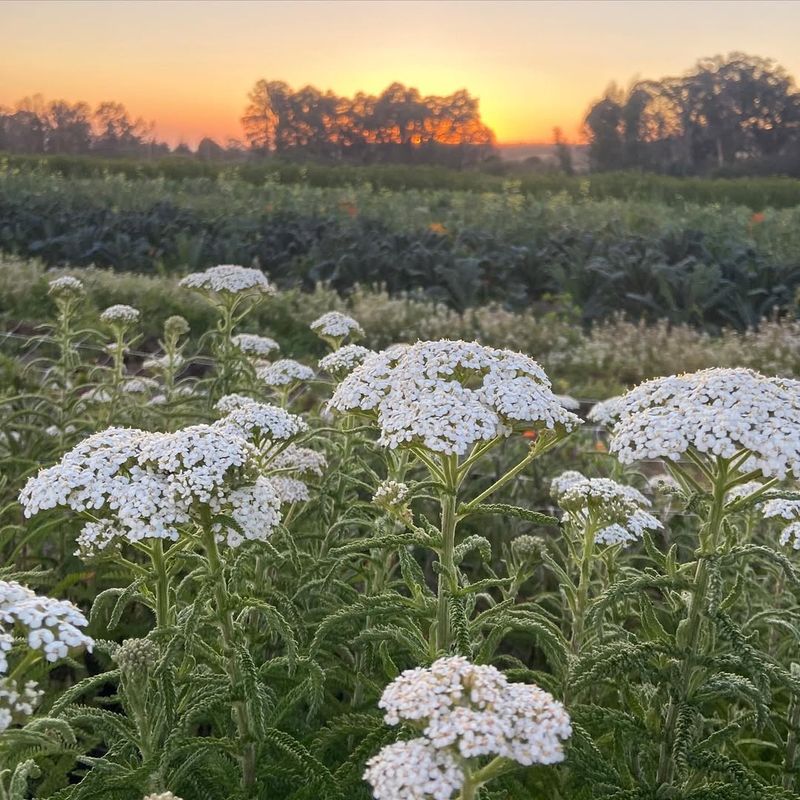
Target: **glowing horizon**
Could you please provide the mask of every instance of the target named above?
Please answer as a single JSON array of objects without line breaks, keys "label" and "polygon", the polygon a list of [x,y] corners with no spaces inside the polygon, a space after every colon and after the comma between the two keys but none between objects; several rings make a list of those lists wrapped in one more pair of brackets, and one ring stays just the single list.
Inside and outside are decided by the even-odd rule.
[{"label": "glowing horizon", "polygon": [[635,77],[659,78],[688,70],[698,58],[739,50],[774,59],[800,79],[800,56],[794,43],[800,26],[800,2],[685,2],[637,1],[447,2],[435,0],[404,0],[400,2],[284,2],[154,2],[16,1],[0,2],[0,24],[6,33],[0,64],[0,105],[10,106],[27,95],[87,102],[93,107],[103,100],[121,101],[133,116],[154,122],[156,135],[174,145],[181,141],[194,145],[205,135],[221,142],[243,136],[239,121],[249,91],[257,79],[284,80],[295,89],[307,84],[348,96],[360,91],[376,94],[395,80],[419,89],[422,94],[449,94],[463,87],[480,100],[481,115],[501,144],[549,142],[557,125],[571,142],[578,140],[584,112],[612,80],[625,87]]}]

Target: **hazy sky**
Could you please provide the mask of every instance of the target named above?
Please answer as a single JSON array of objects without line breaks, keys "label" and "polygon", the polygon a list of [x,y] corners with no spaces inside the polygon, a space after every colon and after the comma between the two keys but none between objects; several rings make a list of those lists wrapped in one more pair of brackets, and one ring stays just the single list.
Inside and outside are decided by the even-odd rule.
[{"label": "hazy sky", "polygon": [[173,143],[183,140],[194,144],[204,132],[221,140],[242,134],[239,122],[248,90],[259,77],[284,80],[296,88],[308,83],[346,95],[361,89],[376,94],[394,79],[417,87],[424,93],[446,94],[463,87],[480,98],[482,115],[501,141],[550,141],[553,125],[560,125],[571,139],[577,136],[584,111],[612,79],[626,86],[634,76],[656,78],[685,71],[700,57],[740,50],[775,59],[800,78],[800,2],[793,0],[729,1],[657,0],[470,1],[466,0],[303,0],[266,2],[145,0],[76,2],[67,0],[0,0],[0,104],[10,104],[24,96],[40,92],[46,99],[119,100],[134,114],[156,122],[157,133]]}]

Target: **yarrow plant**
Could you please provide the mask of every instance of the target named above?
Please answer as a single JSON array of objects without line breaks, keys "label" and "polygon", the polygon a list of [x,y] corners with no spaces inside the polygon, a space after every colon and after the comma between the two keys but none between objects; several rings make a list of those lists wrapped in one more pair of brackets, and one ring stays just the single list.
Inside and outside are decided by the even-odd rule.
[{"label": "yarrow plant", "polygon": [[272,353],[280,349],[279,345],[273,338],[247,333],[235,335],[232,340],[234,345],[246,354],[255,358],[262,359],[266,358]]},{"label": "yarrow plant", "polygon": [[627,546],[641,539],[645,531],[656,531],[663,527],[662,523],[646,510],[652,503],[636,489],[606,478],[588,478],[575,471],[566,471],[551,481],[551,494],[564,513],[566,540],[572,562],[576,565],[579,577],[576,583],[566,578],[562,586],[572,618],[572,647],[576,653],[583,644],[586,613],[596,546]]},{"label": "yarrow plant", "polygon": [[217,374],[210,394],[212,399],[236,391],[244,383],[252,382],[252,367],[247,349],[248,344],[241,346],[242,341],[253,344],[252,340],[244,340],[234,335],[234,328],[265,298],[276,294],[276,288],[260,270],[236,265],[219,265],[197,273],[193,273],[181,279],[180,286],[201,292],[217,309],[219,318],[213,342],[213,350],[217,365]]},{"label": "yarrow plant", "polygon": [[352,340],[361,338],[365,335],[362,326],[354,319],[338,311],[332,311],[326,313],[311,323],[310,328],[334,350],[339,349],[344,341],[348,338]]},{"label": "yarrow plant", "polygon": [[372,784],[375,798],[414,797],[450,798],[457,795],[462,800],[474,800],[485,784],[516,766],[551,765],[564,760],[563,742],[572,734],[570,719],[563,706],[548,693],[534,685],[511,683],[495,667],[474,665],[462,656],[438,659],[431,667],[406,670],[384,690],[379,705],[385,711],[384,721],[390,725],[405,723],[421,732],[420,738],[386,748],[368,762],[365,778]]},{"label": "yarrow plant", "polygon": [[[662,459],[686,496],[699,498],[694,507],[701,515],[697,555],[686,614],[675,637],[684,655],[666,707],[657,777],[659,784],[679,780],[673,755],[679,737],[686,735],[681,726],[681,716],[702,673],[701,660],[707,657],[714,629],[733,637],[734,624],[718,611],[720,580],[716,559],[723,555],[736,557],[732,535],[723,536],[728,518],[750,505],[785,477],[800,475],[800,384],[793,380],[769,378],[747,369],[713,369],[648,381],[624,395],[619,401],[609,449],[626,465],[641,459]],[[753,491],[743,496],[736,488],[750,484]]]},{"label": "yarrow plant", "polygon": [[[379,445],[407,451],[426,467],[433,482],[440,487],[441,539],[435,548],[439,558],[439,580],[435,647],[445,652],[451,644],[451,598],[458,593],[459,579],[455,560],[457,522],[477,510],[482,501],[515,477],[538,455],[551,448],[581,421],[565,409],[552,392],[548,378],[537,362],[521,354],[465,342],[445,340],[392,348],[370,356],[338,385],[327,407],[341,413],[365,416],[379,427]],[[538,436],[525,457],[487,488],[459,507],[460,488],[476,462],[516,431],[536,429]]]}]

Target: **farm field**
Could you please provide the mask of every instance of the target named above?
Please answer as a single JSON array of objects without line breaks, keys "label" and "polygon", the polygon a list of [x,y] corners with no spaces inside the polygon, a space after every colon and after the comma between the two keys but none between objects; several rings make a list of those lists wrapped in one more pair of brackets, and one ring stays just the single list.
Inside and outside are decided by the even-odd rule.
[{"label": "farm field", "polygon": [[774,200],[797,191],[795,182],[762,180],[766,203],[742,201],[734,182],[694,180],[683,197],[666,179],[608,176],[637,195],[563,178],[544,191],[511,180],[474,187],[407,187],[427,174],[407,169],[406,188],[219,171],[202,175],[135,174],[109,163],[99,170],[10,159],[0,169],[0,622],[0,727],[0,800],[173,800],[402,800],[416,798],[475,800],[760,800],[800,797],[800,604],[800,441],[799,204]]}]

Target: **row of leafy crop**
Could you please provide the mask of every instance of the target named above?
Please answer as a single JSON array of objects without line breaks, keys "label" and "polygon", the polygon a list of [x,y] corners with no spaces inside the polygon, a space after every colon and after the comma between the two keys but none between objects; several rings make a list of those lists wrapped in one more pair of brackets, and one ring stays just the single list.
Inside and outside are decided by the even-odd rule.
[{"label": "row of leafy crop", "polygon": [[[577,310],[556,304],[513,312],[496,305],[480,306],[459,314],[443,305],[412,297],[391,297],[385,292],[358,288],[345,297],[321,286],[310,292],[291,289],[262,302],[246,321],[245,330],[268,334],[281,341],[285,352],[294,357],[313,360],[322,354],[318,339],[308,329],[309,322],[331,308],[357,317],[366,332],[366,345],[379,350],[396,342],[421,339],[458,338],[531,353],[544,365],[559,391],[571,391],[582,398],[603,398],[654,376],[718,366],[747,366],[769,374],[800,375],[800,321],[772,317],[743,332],[728,329],[711,336],[689,325],[631,323],[618,316],[583,329]],[[88,293],[83,308],[88,319],[101,308],[127,301],[142,311],[140,351],[153,350],[165,320],[176,313],[186,318],[194,331],[213,327],[212,309],[181,287],[175,277],[117,273],[95,269],[45,270],[40,263],[0,259],[0,323],[7,332],[0,351],[13,354],[55,311],[47,282],[63,274],[79,275]]]},{"label": "row of leafy crop", "polygon": [[[244,182],[259,185],[269,180],[326,188],[365,185],[394,191],[429,189],[462,190],[482,192],[503,192],[510,178],[478,171],[462,171],[432,166],[375,165],[365,167],[288,162],[278,160],[214,161],[179,156],[153,159],[83,157],[79,156],[32,156],[5,154],[1,157],[7,166],[15,169],[57,172],[71,179],[97,177],[107,174],[117,174],[132,178],[164,178],[168,179],[211,178],[233,174]],[[679,178],[634,172],[615,172],[578,176],[569,176],[557,173],[528,174],[509,165],[509,172],[525,195],[540,196],[563,192],[574,198],[656,200],[660,202],[681,204],[685,202],[739,205],[758,211],[768,208],[787,208],[800,205],[800,180],[783,177],[738,178]]]},{"label": "row of leafy crop", "polygon": [[299,286],[308,289],[321,282],[345,293],[356,285],[383,286],[392,295],[414,291],[459,310],[494,301],[518,309],[552,296],[567,296],[580,309],[583,321],[599,320],[619,311],[631,318],[690,323],[713,329],[723,326],[746,328],[774,309],[792,310],[800,276],[797,212],[775,212],[763,221],[753,221],[747,213],[704,208],[678,210],[652,204],[643,208],[631,203],[530,199],[516,193],[478,196],[466,193],[421,192],[377,195],[365,190],[320,190],[272,185],[260,189],[238,182],[185,184],[117,179],[69,182],[55,176],[5,175],[0,181],[0,249],[43,260],[47,265],[90,265],[142,272],[183,271],[219,262],[259,265],[282,287]]}]

